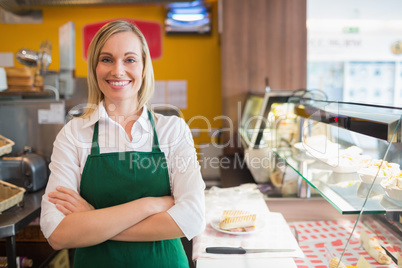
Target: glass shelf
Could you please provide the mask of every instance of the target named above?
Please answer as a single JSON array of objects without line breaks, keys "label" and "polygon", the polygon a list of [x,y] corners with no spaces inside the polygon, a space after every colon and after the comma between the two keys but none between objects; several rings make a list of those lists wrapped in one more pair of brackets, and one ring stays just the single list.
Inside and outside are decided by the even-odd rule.
[{"label": "glass shelf", "polygon": [[[396,230],[396,238],[390,236],[378,238],[383,243],[387,243],[400,251],[400,247],[395,243],[395,239],[400,240],[400,230],[402,230],[402,200],[399,200],[402,194],[398,187],[398,179],[402,174],[400,170],[402,166],[402,108],[383,107],[363,104],[320,101],[304,98],[291,102],[294,106],[292,117],[287,114],[279,115],[278,118],[292,119],[298,130],[293,129],[291,138],[270,147],[278,159],[275,163],[275,168],[282,170],[293,169],[299,176],[292,174],[292,178],[297,177],[297,197],[308,198],[315,194],[319,194],[343,215],[357,215],[353,228],[342,252],[335,253],[340,258],[355,250],[355,241],[366,228],[359,223],[370,224],[371,219],[383,219],[388,229]],[[276,133],[289,131],[281,125],[274,124]],[[384,175],[376,179],[376,184],[367,184],[361,180],[370,181],[377,174]],[[359,175],[358,171],[370,174],[365,177]],[[392,184],[393,193],[388,192]]]},{"label": "glass shelf", "polygon": [[[275,149],[276,154],[295,170],[307,183],[343,214],[392,214],[402,215],[402,200],[391,199],[380,184],[381,178],[377,180],[378,184],[367,184],[363,182],[357,172],[359,164],[357,154],[342,159],[351,162],[357,170],[347,170],[334,167],[326,163],[337,159],[341,160],[338,150],[353,147],[362,150],[361,155],[371,160],[367,161],[383,160],[393,164],[402,166],[402,128],[401,124],[402,108],[398,107],[389,107],[366,104],[324,101],[307,99],[302,99],[295,103],[294,112],[299,123],[300,131],[299,139],[290,143],[288,147]],[[295,142],[308,147],[297,148]],[[320,136],[326,139],[315,139],[312,146],[312,138],[319,138]],[[309,138],[309,146],[305,144]]]},{"label": "glass shelf", "polygon": [[386,195],[381,185],[375,183],[365,206],[364,202],[371,186],[370,184],[362,183],[357,173],[337,173],[333,171],[331,166],[319,160],[313,159],[304,153],[300,153],[294,154],[294,150],[281,148],[275,150],[275,153],[291,167],[312,187],[316,190],[339,211],[343,214],[359,214],[362,209],[364,214],[385,214],[387,210],[393,210],[402,211],[402,201],[393,200]]}]

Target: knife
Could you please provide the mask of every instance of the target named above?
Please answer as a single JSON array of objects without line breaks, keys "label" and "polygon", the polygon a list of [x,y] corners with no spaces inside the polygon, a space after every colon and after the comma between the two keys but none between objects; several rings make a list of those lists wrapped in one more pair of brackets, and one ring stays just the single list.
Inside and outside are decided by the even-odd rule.
[{"label": "knife", "polygon": [[385,247],[382,245],[381,246],[385,251],[387,255],[391,258],[394,263],[398,265],[398,261],[396,257]]},{"label": "knife", "polygon": [[239,254],[254,253],[273,252],[292,252],[296,250],[294,249],[283,249],[277,248],[279,249],[274,248],[268,249],[245,249],[241,247],[207,247],[206,250],[207,253],[220,254]]}]

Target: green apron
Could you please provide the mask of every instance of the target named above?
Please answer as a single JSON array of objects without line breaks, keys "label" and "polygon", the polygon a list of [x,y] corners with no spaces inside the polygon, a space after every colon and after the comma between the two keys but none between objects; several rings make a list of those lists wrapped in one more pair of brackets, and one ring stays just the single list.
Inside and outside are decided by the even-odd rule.
[{"label": "green apron", "polygon": [[[152,152],[143,152],[131,151],[100,154],[98,140],[98,121],[95,125],[91,153],[88,157],[84,168],[81,180],[80,193],[83,198],[97,209],[109,207],[125,203],[141,198],[150,196],[155,197],[171,195],[169,178],[165,155],[160,149],[152,115],[148,109],[148,114],[153,130],[153,141]],[[157,268],[164,267],[170,268],[189,267],[187,259],[180,238],[168,240],[148,242],[126,242],[109,240],[97,245],[76,249],[74,260],[74,268],[131,267]]]}]

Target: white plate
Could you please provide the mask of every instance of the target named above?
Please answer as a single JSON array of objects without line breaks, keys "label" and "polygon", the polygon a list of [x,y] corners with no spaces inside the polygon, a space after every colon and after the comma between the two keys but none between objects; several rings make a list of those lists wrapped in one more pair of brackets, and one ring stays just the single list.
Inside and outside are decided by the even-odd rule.
[{"label": "white plate", "polygon": [[304,143],[300,142],[293,144],[293,147],[299,151],[304,153],[311,158],[317,159],[326,162],[330,159],[336,157],[338,157],[339,153],[338,151],[340,147],[339,144],[337,144],[333,143],[331,147],[325,148],[320,148],[320,150],[316,150],[316,149],[311,147]]},{"label": "white plate", "polygon": [[333,172],[338,173],[356,173],[358,171],[359,167],[360,166],[355,165],[351,165],[343,166],[342,165],[336,166],[329,165],[331,168]]},{"label": "white plate", "polygon": [[301,151],[306,151],[305,146],[302,142],[297,142],[299,143],[296,143],[292,146],[295,148]]},{"label": "white plate", "polygon": [[398,188],[393,188],[395,187],[389,188],[385,187],[382,182],[381,185],[383,188],[387,196],[391,199],[395,200],[402,201],[402,189]]},{"label": "white plate", "polygon": [[342,158],[332,158],[325,162],[331,167],[331,169],[336,173],[356,173],[359,169],[359,167],[360,161],[358,160],[351,162],[346,160]]},{"label": "white plate", "polygon": [[253,231],[245,232],[233,232],[225,230],[220,229],[219,227],[220,219],[212,219],[210,223],[213,228],[218,231],[223,233],[235,235],[244,235],[256,233],[262,230],[264,226],[264,222],[261,220],[257,219],[255,224],[255,228]]},{"label": "white plate", "polygon": [[[370,174],[359,171],[358,172],[359,176],[362,182],[368,184],[372,184],[375,178],[375,176],[374,174]],[[380,184],[382,180],[386,179],[387,178],[386,176],[382,176],[378,175],[375,181],[375,184]]]}]

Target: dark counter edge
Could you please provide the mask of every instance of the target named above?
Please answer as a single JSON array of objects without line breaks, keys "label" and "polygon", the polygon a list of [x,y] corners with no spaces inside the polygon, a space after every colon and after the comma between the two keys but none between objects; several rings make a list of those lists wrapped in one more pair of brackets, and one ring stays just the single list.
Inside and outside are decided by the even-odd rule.
[{"label": "dark counter edge", "polygon": [[45,192],[45,189],[44,189],[31,193],[25,193],[24,198],[21,205],[15,206],[7,210],[3,211],[0,215],[0,238],[10,237],[15,235],[22,229],[30,223],[40,216],[41,206],[42,197]]}]

